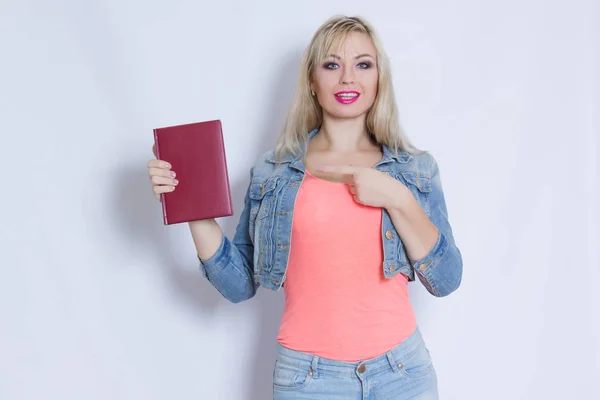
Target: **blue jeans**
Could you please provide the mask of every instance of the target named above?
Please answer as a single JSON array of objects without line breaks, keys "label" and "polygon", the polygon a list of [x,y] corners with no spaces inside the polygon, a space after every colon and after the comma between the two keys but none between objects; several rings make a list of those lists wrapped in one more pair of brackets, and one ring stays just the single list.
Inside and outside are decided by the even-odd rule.
[{"label": "blue jeans", "polygon": [[349,362],[327,359],[315,355],[286,348],[277,342],[277,351],[273,376],[273,388],[274,400],[409,400],[438,400],[437,376],[428,350],[418,328],[406,340],[380,356],[357,362]]}]

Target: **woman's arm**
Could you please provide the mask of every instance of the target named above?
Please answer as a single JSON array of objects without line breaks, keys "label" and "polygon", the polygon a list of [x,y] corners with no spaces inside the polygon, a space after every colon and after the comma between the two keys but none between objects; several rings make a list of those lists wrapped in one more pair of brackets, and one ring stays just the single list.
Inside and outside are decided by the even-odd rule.
[{"label": "woman's arm", "polygon": [[452,231],[449,222],[437,161],[429,154],[430,161],[431,191],[427,193],[430,211],[429,218],[423,211],[410,190],[402,183],[384,172],[371,168],[347,166],[323,166],[316,169],[320,171],[345,176],[351,192],[358,203],[374,207],[381,207],[386,209],[406,249],[409,258],[417,275],[429,292],[438,297],[446,296],[458,288],[462,278],[462,259],[461,254],[454,242]]},{"label": "woman's arm", "polygon": [[452,230],[448,220],[448,215],[437,162],[432,156],[431,171],[431,192],[427,194],[429,196],[430,216],[426,215],[410,192],[402,189],[397,204],[387,209],[396,230],[400,236],[409,257],[420,280],[431,294],[438,297],[447,296],[458,288],[462,279],[462,256],[454,241]]},{"label": "woman's arm", "polygon": [[[254,247],[250,237],[249,230],[250,203],[247,190],[244,201],[244,206],[233,240],[229,240],[223,233],[220,227],[214,219],[190,222],[189,225],[197,251],[202,273],[219,292],[231,302],[236,303],[252,298],[256,293],[258,286],[254,281],[254,270],[253,263]],[[250,173],[252,179],[253,168]]]}]

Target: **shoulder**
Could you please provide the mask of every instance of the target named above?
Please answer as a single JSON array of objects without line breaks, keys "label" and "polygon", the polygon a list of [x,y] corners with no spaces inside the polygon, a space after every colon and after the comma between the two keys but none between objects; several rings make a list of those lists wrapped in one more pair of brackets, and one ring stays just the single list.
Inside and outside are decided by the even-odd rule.
[{"label": "shoulder", "polygon": [[421,150],[413,153],[404,152],[400,152],[399,156],[394,164],[394,168],[399,172],[413,172],[420,176],[431,177],[436,172],[437,166],[437,162],[433,155],[428,151]]},{"label": "shoulder", "polygon": [[253,165],[251,172],[252,179],[264,180],[271,176],[274,172],[276,168],[276,165],[274,161],[274,150],[270,150],[265,152],[264,152],[257,157]]},{"label": "shoulder", "polygon": [[419,169],[422,173],[431,177],[436,172],[437,166],[437,161],[435,157],[428,151],[424,151],[424,152],[415,156]]},{"label": "shoulder", "polygon": [[272,164],[275,157],[275,153],[274,150],[269,150],[262,153],[256,158],[254,166],[255,168],[259,168],[266,164]]}]

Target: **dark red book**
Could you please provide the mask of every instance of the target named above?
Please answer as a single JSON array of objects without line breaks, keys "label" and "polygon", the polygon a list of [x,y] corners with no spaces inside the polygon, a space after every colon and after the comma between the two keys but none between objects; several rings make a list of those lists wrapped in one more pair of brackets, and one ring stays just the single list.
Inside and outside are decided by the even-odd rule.
[{"label": "dark red book", "polygon": [[153,129],[157,159],[169,162],[179,182],[174,191],[161,194],[161,199],[164,224],[167,225],[204,219],[215,218],[233,215],[232,201],[225,152],[221,121],[215,120]]}]

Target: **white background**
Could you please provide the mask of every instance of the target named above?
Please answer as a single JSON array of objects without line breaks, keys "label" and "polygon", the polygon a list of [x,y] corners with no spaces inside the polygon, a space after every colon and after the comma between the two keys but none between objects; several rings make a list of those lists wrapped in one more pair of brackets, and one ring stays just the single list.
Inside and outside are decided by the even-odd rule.
[{"label": "white background", "polygon": [[417,283],[410,286],[415,309],[438,372],[441,400],[600,399],[600,290],[598,243],[600,92],[599,68],[600,24],[598,1],[355,1],[140,1],[3,1],[0,6],[0,121],[2,131],[0,257],[0,399],[250,399],[269,399],[277,329],[283,309],[283,293],[260,289],[255,299],[232,305],[201,277],[188,225],[162,226],[160,205],[152,195],[145,165],[151,157],[152,128],[211,119],[222,119],[236,216],[219,221],[228,235],[233,235],[252,165],[259,153],[272,148],[292,96],[302,52],[314,31],[329,16],[339,13],[364,15],[378,29],[391,60],[402,125],[418,147],[430,150],[439,162],[452,226],[464,259],[464,280],[459,290],[447,298],[434,299]]}]

